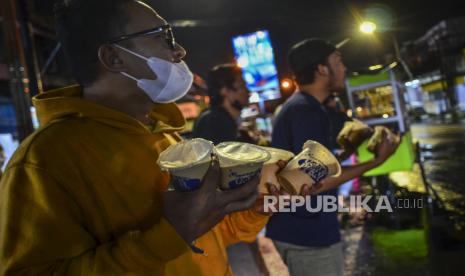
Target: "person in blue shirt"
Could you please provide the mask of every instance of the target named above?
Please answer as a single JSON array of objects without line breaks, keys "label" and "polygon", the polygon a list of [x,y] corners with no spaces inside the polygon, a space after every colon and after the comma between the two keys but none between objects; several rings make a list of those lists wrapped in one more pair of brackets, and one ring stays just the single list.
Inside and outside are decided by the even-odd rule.
[{"label": "person in blue shirt", "polygon": [[208,87],[208,91],[211,102],[211,107],[203,112],[195,122],[192,137],[199,138],[203,138],[213,142],[215,145],[222,142],[235,141],[251,143],[255,143],[255,140],[246,132],[239,128],[238,120],[239,122],[242,109],[248,106],[249,102],[249,91],[243,78],[241,69],[233,64],[223,64],[215,66],[209,73],[207,79]]},{"label": "person in blue shirt", "polygon": [[[291,151],[296,154],[300,152],[304,143],[309,139],[317,141],[333,151],[336,133],[324,104],[325,101],[332,92],[342,92],[345,88],[345,67],[340,53],[334,45],[323,40],[314,38],[305,40],[295,45],[291,50],[289,56],[289,63],[299,90],[285,102],[274,123],[274,131],[272,135],[272,146]],[[339,225],[336,212],[323,212],[309,213],[304,206],[299,208],[293,213],[279,213],[272,216],[267,226],[266,236],[273,240],[292,276],[333,275],[343,275],[343,268],[344,264]],[[390,141],[386,137],[378,148],[374,160],[344,168],[340,177],[328,178],[310,189],[315,196],[328,195],[337,196],[337,187],[342,184],[382,164],[388,157],[394,153],[398,145],[397,141]],[[312,195],[312,206],[315,201]]]}]

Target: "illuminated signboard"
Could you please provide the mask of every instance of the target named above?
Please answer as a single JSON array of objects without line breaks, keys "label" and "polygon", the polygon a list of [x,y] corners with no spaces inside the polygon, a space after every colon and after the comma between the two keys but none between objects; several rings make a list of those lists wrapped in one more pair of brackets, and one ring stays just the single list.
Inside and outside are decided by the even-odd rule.
[{"label": "illuminated signboard", "polygon": [[273,50],[268,31],[259,31],[254,33],[238,36],[233,38],[233,46],[237,63],[242,69],[244,79],[251,93],[250,102],[257,102],[277,99],[280,98],[279,81],[277,71],[275,64]]}]

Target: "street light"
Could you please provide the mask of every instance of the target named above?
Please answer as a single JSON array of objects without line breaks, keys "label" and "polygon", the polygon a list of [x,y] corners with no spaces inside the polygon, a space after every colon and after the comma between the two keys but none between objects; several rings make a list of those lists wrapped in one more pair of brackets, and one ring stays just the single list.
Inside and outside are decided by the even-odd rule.
[{"label": "street light", "polygon": [[[378,26],[374,23],[370,21],[365,21],[359,26],[359,30],[364,33],[367,34],[372,34],[376,31],[377,27]],[[338,43],[336,44],[336,48],[339,49],[352,40],[353,39],[349,37],[342,40]]]},{"label": "street light", "polygon": [[[396,37],[391,33],[390,35],[392,39],[394,46],[395,55],[397,60],[400,62],[404,69],[410,81],[414,78],[409,68],[405,62],[402,58],[400,53],[399,46],[398,42]],[[367,34],[372,34],[376,31],[377,27],[377,25],[373,22],[369,21],[365,21],[360,24],[359,30],[364,33]]]},{"label": "street light", "polygon": [[376,31],[377,27],[378,26],[374,23],[370,21],[365,21],[361,23],[360,28],[359,28],[361,32],[368,34],[372,34]]}]

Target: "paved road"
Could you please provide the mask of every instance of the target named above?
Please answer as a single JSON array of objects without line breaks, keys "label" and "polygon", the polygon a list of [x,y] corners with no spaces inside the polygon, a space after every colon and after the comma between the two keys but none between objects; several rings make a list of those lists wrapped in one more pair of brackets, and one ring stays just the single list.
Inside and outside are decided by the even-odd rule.
[{"label": "paved road", "polygon": [[[399,229],[388,229],[374,225],[363,224],[357,227],[348,227],[344,230],[346,257],[346,275],[406,275],[410,276],[423,275],[465,275],[465,214],[465,124],[424,123],[411,125],[414,140],[420,143],[421,153],[427,181],[435,192],[442,206],[434,210],[433,215],[425,210],[422,214],[423,228],[416,227]],[[417,165],[416,172],[402,175],[404,183],[411,189],[417,191],[424,190]]]}]

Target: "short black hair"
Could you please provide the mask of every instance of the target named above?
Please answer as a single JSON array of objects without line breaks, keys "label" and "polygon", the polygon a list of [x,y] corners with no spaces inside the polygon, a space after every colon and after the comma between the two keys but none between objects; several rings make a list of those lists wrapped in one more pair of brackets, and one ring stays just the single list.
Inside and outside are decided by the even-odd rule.
[{"label": "short black hair", "polygon": [[290,50],[288,58],[291,69],[292,70],[296,81],[299,85],[310,84],[314,82],[315,72],[318,69],[318,65],[327,65],[328,57],[337,50],[336,46],[327,41],[317,38],[311,38],[302,41],[294,45]]},{"label": "short black hair", "polygon": [[234,89],[233,85],[237,78],[242,76],[242,72],[240,68],[234,64],[222,64],[214,67],[209,73],[207,78],[208,92],[210,97],[210,101],[212,106],[217,106],[223,104],[223,98],[220,94],[222,88],[225,87],[232,89]]},{"label": "short black hair", "polygon": [[59,0],[54,9],[55,16],[57,37],[63,49],[70,67],[75,78],[78,83],[84,86],[89,85],[96,81],[99,77],[99,65],[98,52],[99,48],[103,42],[116,36],[124,34],[124,28],[129,20],[128,14],[124,11],[123,5],[133,1],[131,0]]}]

